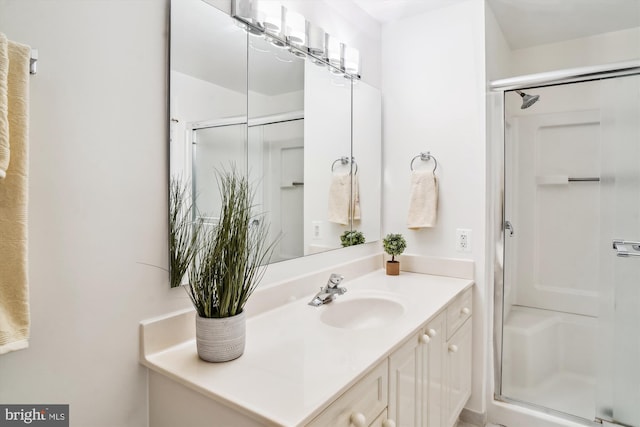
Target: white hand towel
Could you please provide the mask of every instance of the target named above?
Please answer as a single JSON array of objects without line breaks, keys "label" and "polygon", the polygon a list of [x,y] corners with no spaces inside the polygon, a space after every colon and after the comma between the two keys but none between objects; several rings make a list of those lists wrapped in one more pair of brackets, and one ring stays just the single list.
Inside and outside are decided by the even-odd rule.
[{"label": "white hand towel", "polygon": [[0,354],[28,347],[29,328],[30,324],[29,313],[27,238],[28,174],[28,127],[29,73],[30,47],[9,41],[8,45],[9,55],[9,67],[7,91],[9,125],[11,148],[11,163],[5,178],[0,181]]},{"label": "white hand towel", "polygon": [[9,55],[8,40],[4,34],[0,32],[0,179],[5,178],[9,163],[10,157],[8,107],[8,85],[9,63]]},{"label": "white hand towel", "polygon": [[346,174],[332,175],[329,192],[328,209],[328,221],[344,225],[348,225],[349,220],[350,183],[350,175]]},{"label": "white hand towel", "polygon": [[412,171],[411,178],[410,199],[408,217],[408,228],[413,229],[417,229],[435,226],[437,217],[438,193],[438,182],[437,178],[432,171],[424,170]]}]

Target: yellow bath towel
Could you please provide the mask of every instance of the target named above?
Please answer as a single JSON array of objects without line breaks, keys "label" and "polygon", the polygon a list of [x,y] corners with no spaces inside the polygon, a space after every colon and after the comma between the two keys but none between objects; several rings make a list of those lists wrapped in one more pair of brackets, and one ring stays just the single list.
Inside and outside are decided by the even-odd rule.
[{"label": "yellow bath towel", "polygon": [[0,179],[5,178],[10,158],[9,132],[8,111],[8,97],[7,99],[9,64],[9,53],[8,40],[4,34],[0,32]]},{"label": "yellow bath towel", "polygon": [[28,112],[30,47],[9,41],[8,46],[9,68],[7,82],[7,106],[9,129],[9,140],[11,152],[11,161],[6,171],[6,177],[0,180],[0,354],[28,347],[29,328],[28,268],[27,259],[28,148]]}]

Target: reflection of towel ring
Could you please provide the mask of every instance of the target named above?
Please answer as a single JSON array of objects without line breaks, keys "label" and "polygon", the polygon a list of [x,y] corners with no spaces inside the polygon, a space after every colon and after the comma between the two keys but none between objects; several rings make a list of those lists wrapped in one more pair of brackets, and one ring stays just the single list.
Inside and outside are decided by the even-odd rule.
[{"label": "reflection of towel ring", "polygon": [[[335,167],[336,163],[340,162],[341,165],[345,165],[350,163],[349,161],[349,157],[344,156],[338,159],[337,159],[333,162],[331,167],[331,171],[334,172]],[[351,157],[351,162],[355,165],[355,169],[354,173],[357,173],[358,169],[358,166],[356,162],[354,157]]]},{"label": "reflection of towel ring", "polygon": [[437,168],[437,161],[435,157],[430,154],[430,152],[422,152],[417,156],[416,156],[412,159],[410,163],[410,168],[412,172],[414,170],[413,165],[414,161],[419,158],[422,162],[423,161],[433,160],[434,164],[433,171],[434,174]]}]

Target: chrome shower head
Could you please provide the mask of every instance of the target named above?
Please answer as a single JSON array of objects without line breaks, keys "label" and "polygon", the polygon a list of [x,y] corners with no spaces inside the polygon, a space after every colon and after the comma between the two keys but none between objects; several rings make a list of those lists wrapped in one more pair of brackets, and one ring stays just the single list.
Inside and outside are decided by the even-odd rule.
[{"label": "chrome shower head", "polygon": [[522,104],[521,109],[525,109],[530,107],[531,106],[536,102],[539,100],[539,95],[530,95],[525,93],[518,90],[514,91],[519,94],[522,98],[523,103]]}]

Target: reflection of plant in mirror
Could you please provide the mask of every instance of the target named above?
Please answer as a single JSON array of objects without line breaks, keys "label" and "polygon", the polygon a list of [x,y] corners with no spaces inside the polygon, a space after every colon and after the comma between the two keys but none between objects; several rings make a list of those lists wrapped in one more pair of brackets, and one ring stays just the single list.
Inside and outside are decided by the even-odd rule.
[{"label": "reflection of plant in mirror", "polygon": [[383,240],[383,247],[386,253],[392,256],[392,262],[396,261],[394,256],[402,254],[405,249],[407,244],[405,238],[400,234],[395,234],[391,233],[387,234]]},{"label": "reflection of plant in mirror", "polygon": [[362,244],[365,243],[365,239],[364,235],[361,231],[353,230],[346,230],[340,237],[342,246],[345,247]]},{"label": "reflection of plant in mirror", "polygon": [[170,182],[169,203],[169,267],[170,286],[173,288],[180,286],[184,277],[196,254],[198,237],[202,227],[202,222],[193,222],[194,203],[189,194],[188,185],[183,183],[179,178],[172,177]]},{"label": "reflection of plant in mirror", "polygon": [[195,250],[194,262],[189,271],[189,282],[186,288],[199,316],[209,318],[221,318],[234,316],[241,313],[248,299],[259,283],[278,239],[268,243],[268,226],[262,215],[259,220],[252,211],[254,194],[246,177],[233,169],[229,171],[218,172],[218,182],[222,203],[218,224],[212,227],[203,224],[196,243],[192,240]]}]

